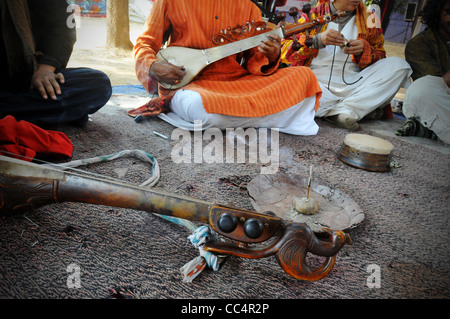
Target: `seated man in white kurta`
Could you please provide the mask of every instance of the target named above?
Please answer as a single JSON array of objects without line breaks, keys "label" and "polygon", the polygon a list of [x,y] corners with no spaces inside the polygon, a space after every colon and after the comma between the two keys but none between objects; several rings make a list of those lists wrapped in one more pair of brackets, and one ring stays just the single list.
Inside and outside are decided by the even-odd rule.
[{"label": "seated man in white kurta", "polygon": [[411,68],[405,60],[397,57],[386,58],[386,53],[384,49],[384,37],[376,15],[369,11],[362,1],[348,0],[332,0],[330,1],[319,1],[318,5],[312,9],[309,17],[304,13],[298,22],[303,22],[327,14],[333,14],[339,11],[345,11],[345,14],[322,28],[320,33],[311,32],[309,42],[304,34],[297,40],[304,45],[298,50],[293,50],[293,39],[283,41],[282,54],[283,62],[291,66],[300,65],[309,65],[318,80],[323,92],[316,115],[351,130],[359,129],[358,121],[375,113],[382,113],[383,109],[392,99],[401,87],[407,87],[410,82]]}]

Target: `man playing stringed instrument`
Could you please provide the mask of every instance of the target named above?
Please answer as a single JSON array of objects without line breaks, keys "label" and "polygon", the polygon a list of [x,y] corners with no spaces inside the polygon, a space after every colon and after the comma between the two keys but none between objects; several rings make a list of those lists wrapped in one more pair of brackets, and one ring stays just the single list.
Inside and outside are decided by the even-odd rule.
[{"label": "man playing stringed instrument", "polygon": [[156,0],[146,23],[144,32],[137,40],[135,47],[136,75],[149,93],[153,94],[159,84],[159,95],[164,103],[150,102],[145,106],[135,110],[131,116],[137,116],[136,112],[156,114],[161,118],[175,126],[191,130],[194,130],[194,121],[201,121],[202,128],[216,127],[220,129],[238,127],[263,127],[278,128],[282,132],[298,135],[315,135],[319,131],[314,119],[321,94],[321,89],[313,73],[307,67],[298,67],[278,69],[281,41],[280,37],[272,35],[253,48],[226,57],[208,65],[188,84],[179,89],[173,89],[186,75],[185,67],[193,63],[191,56],[180,51],[180,59],[185,58],[183,63],[175,64],[164,61],[164,54],[158,60],[157,55],[162,46],[165,35],[170,35],[169,46],[201,50],[217,46],[212,41],[213,37],[222,30],[255,21],[262,21],[261,12],[251,1]]}]

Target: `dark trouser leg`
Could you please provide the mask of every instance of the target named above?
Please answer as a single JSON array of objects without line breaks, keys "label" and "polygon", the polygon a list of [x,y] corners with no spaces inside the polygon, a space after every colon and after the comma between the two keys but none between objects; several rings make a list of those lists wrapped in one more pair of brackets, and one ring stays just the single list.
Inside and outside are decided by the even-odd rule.
[{"label": "dark trouser leg", "polygon": [[62,94],[58,96],[56,102],[50,99],[44,100],[39,93],[34,88],[22,93],[14,93],[0,90],[0,119],[8,115],[12,115],[18,120],[24,120],[39,125],[48,125],[75,122],[87,117],[88,114],[93,114],[106,104],[111,96],[112,92],[111,84],[109,79],[103,72],[87,68],[70,68],[59,71],[64,75],[65,83],[61,85]]}]

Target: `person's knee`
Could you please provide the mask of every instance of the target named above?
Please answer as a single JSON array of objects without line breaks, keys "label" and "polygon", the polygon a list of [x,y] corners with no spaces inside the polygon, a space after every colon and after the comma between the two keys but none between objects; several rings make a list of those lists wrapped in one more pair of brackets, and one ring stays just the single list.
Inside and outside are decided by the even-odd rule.
[{"label": "person's knee", "polygon": [[204,122],[206,118],[208,113],[204,110],[202,99],[200,94],[194,91],[186,90],[181,90],[176,93],[172,99],[171,104],[171,108],[173,112],[177,114],[183,119],[189,122],[193,123],[197,120]]},{"label": "person's knee", "polygon": [[379,69],[377,73],[381,73],[390,74],[399,78],[404,78],[410,75],[412,72],[411,68],[407,61],[399,57],[394,56],[379,60],[376,64],[380,69]]},{"label": "person's knee", "polygon": [[111,87],[111,81],[109,77],[104,72],[99,70],[91,69],[91,72],[93,76],[94,77],[102,84],[105,86]]},{"label": "person's knee", "polygon": [[412,101],[428,100],[432,100],[433,99],[433,95],[435,94],[433,85],[430,80],[429,78],[424,77],[418,79],[413,82],[406,92],[405,99]]},{"label": "person's knee", "polygon": [[69,68],[61,71],[66,79],[62,89],[63,93],[62,100],[65,100],[64,105],[69,105],[72,107],[85,109],[87,113],[92,114],[102,107],[108,102],[112,95],[112,88],[110,79],[104,72],[94,69],[82,67],[83,68]]},{"label": "person's knee", "polygon": [[97,88],[102,91],[104,97],[108,99],[111,97],[112,93],[112,88],[111,81],[107,74],[102,71],[99,70],[86,68],[86,72],[89,73],[89,77],[94,81],[97,83]]},{"label": "person's knee", "polygon": [[112,87],[110,78],[103,72],[101,71],[97,71],[98,73],[98,78],[100,85],[101,88],[103,88],[103,93],[106,100],[105,104],[108,100],[109,100],[112,94]]},{"label": "person's knee", "polygon": [[89,74],[90,72],[91,81],[95,82],[96,99],[96,103],[98,106],[102,106],[106,104],[110,99],[112,95],[112,87],[110,79],[105,73],[99,70],[91,69],[90,70]]},{"label": "person's knee", "polygon": [[407,61],[402,58],[394,56],[386,58],[390,65],[396,65],[400,67],[401,68],[410,68],[410,66]]},{"label": "person's knee", "polygon": [[84,67],[79,68],[71,68],[65,69],[61,71],[65,78],[67,84],[76,86],[78,83],[82,83],[85,88],[94,87],[106,92],[112,93],[111,81],[107,74],[102,71]]}]

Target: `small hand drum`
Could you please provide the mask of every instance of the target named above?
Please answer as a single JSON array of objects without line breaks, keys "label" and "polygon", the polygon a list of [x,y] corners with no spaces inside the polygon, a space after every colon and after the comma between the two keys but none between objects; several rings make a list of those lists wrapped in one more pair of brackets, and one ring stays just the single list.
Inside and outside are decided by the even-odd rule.
[{"label": "small hand drum", "polygon": [[338,158],[345,163],[352,166],[370,171],[381,172],[389,171],[390,167],[390,158],[393,147],[391,143],[383,139],[363,134],[355,134],[353,133],[346,136],[340,149],[337,154]]}]

